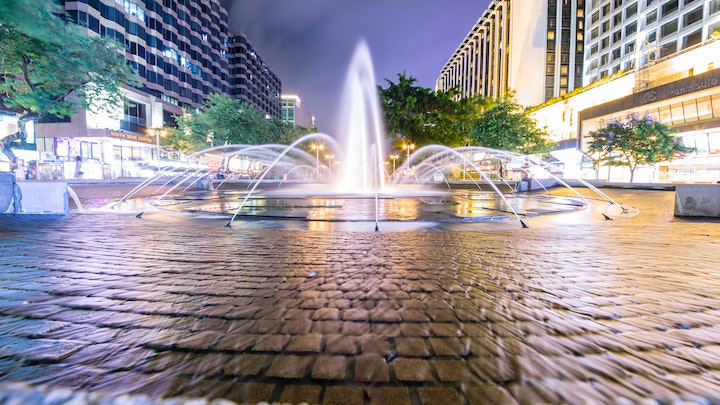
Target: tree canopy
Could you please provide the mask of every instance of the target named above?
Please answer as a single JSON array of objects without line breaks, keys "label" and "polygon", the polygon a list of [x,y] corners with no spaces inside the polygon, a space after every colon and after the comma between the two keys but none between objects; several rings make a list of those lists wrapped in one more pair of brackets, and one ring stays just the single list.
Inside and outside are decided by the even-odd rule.
[{"label": "tree canopy", "polygon": [[495,105],[484,111],[476,122],[473,131],[473,145],[521,153],[542,153],[550,151],[554,145],[549,139],[546,131],[538,127],[535,121],[529,117],[524,108],[513,100],[510,95],[497,100]]},{"label": "tree canopy", "polygon": [[631,173],[630,182],[633,181],[636,168],[642,165],[650,165],[670,160],[678,153],[684,153],[692,150],[683,145],[681,141],[673,135],[674,131],[667,125],[657,121],[649,115],[641,116],[633,113],[624,120],[610,120],[602,127],[589,133],[590,139],[588,150],[592,153],[596,153],[600,162],[612,166],[628,166]]},{"label": "tree canopy", "polygon": [[195,114],[186,114],[175,117],[176,123],[175,127],[169,128],[170,135],[164,143],[172,149],[185,152],[191,152],[203,149],[207,147],[229,144],[239,144],[252,145],[272,143],[288,144],[311,130],[286,123],[275,117],[268,117],[257,107],[237,99],[233,99],[224,94],[215,93],[205,102],[201,111]]},{"label": "tree canopy", "polygon": [[31,113],[40,116],[47,114],[63,117],[75,115],[77,108],[117,106],[123,100],[119,90],[122,85],[138,83],[134,70],[127,64],[122,46],[113,40],[84,32],[83,28],[71,22],[64,21],[58,14],[62,11],[53,0],[0,0],[0,38],[0,109],[20,116]]}]

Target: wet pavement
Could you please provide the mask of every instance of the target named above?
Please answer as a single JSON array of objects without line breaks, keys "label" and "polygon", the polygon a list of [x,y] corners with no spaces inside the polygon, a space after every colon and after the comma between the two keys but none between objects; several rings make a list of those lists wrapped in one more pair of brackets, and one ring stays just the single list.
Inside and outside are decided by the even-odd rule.
[{"label": "wet pavement", "polygon": [[138,219],[132,214],[89,213],[58,217],[0,217],[0,385],[0,402],[10,403],[17,382],[44,399],[80,392],[114,399],[132,395],[150,402],[178,398],[224,399],[238,403],[383,404],[454,404],[623,403],[656,402],[720,403],[720,221],[673,218],[673,191],[604,190],[615,199],[641,208],[638,217],[613,221],[585,220],[563,215],[527,219],[529,229],[509,225],[495,229],[401,230],[392,232],[326,231],[250,228],[151,215]]}]

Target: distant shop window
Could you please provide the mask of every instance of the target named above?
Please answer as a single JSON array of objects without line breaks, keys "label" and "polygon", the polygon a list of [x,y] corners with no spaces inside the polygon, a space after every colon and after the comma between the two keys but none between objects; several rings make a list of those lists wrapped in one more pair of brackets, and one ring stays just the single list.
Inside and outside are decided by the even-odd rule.
[{"label": "distant shop window", "polygon": [[708,145],[709,153],[714,153],[712,154],[719,153],[720,151],[720,132],[713,132],[708,134]]}]

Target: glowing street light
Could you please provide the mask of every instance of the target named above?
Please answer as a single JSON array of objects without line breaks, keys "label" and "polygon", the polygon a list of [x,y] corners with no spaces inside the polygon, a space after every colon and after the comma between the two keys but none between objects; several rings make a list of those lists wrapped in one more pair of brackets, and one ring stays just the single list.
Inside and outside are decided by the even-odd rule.
[{"label": "glowing street light", "polygon": [[399,155],[397,154],[392,154],[388,157],[393,161],[393,176],[394,176],[396,169],[396,161],[399,157]]},{"label": "glowing street light", "polygon": [[411,143],[409,144],[403,144],[403,149],[406,149],[407,151],[407,159],[409,160],[410,151],[415,148],[415,145]]},{"label": "glowing street light", "polygon": [[332,173],[332,160],[334,159],[334,155],[330,154],[326,154],[325,157],[327,159],[328,163],[328,167],[330,170],[331,175]]},{"label": "glowing street light", "polygon": [[317,144],[311,144],[311,149],[316,151],[316,179],[319,180],[319,152],[324,149],[324,145],[319,143]]},{"label": "glowing street light", "polygon": [[148,132],[156,137],[156,152],[157,170],[157,174],[159,177],[160,171],[160,146],[159,141],[160,137],[164,137],[163,138],[167,135],[166,131],[160,128],[151,128],[147,130],[149,131]]}]

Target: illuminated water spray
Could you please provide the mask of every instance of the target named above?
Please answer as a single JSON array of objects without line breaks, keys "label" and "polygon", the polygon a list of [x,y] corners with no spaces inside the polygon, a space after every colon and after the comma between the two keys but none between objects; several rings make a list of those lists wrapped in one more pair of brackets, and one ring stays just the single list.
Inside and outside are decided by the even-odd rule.
[{"label": "illuminated water spray", "polygon": [[[361,41],[357,46],[346,76],[341,105],[341,125],[339,142],[343,147],[342,151],[343,155],[341,162],[342,166],[341,175],[337,178],[335,186],[337,190],[349,192],[368,192],[373,190],[376,185],[374,177],[375,173],[383,173],[382,167],[377,167],[383,159],[383,145],[385,137],[382,122],[380,103],[376,88],[376,84],[369,47],[365,41]],[[385,177],[381,175],[377,180],[379,188],[383,189],[385,185]]]}]

